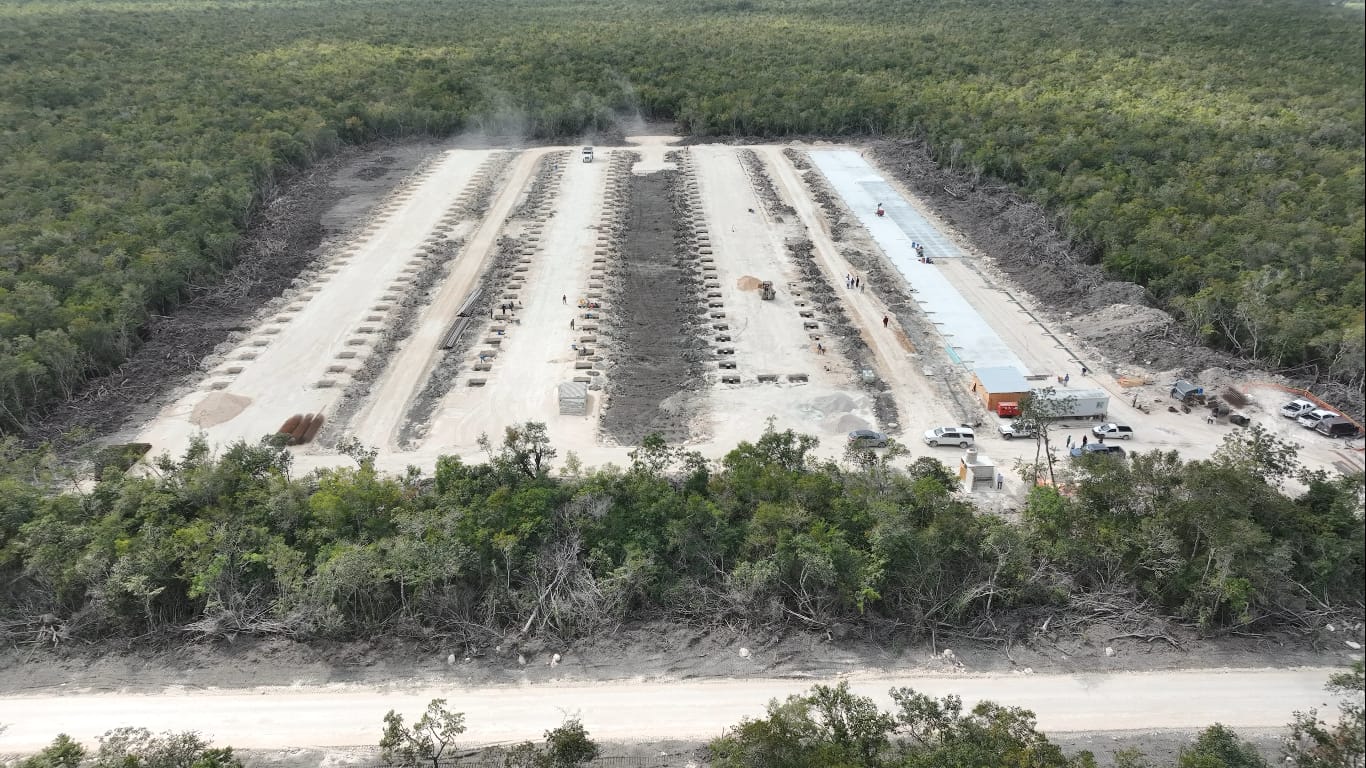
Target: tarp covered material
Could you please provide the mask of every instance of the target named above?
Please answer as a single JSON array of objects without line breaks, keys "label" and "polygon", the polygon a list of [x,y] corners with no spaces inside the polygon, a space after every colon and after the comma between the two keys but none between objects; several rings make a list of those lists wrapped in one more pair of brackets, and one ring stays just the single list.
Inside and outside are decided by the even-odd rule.
[{"label": "tarp covered material", "polygon": [[974,368],[973,373],[979,382],[989,393],[1027,393],[1032,389],[1032,385],[1017,368],[1009,366]]},{"label": "tarp covered material", "polygon": [[586,404],[588,388],[587,384],[580,382],[564,382],[559,385],[558,389],[559,411],[561,415],[586,415]]},{"label": "tarp covered material", "polygon": [[1184,398],[1191,395],[1204,395],[1204,388],[1186,380],[1178,380],[1173,383],[1171,392],[1173,397]]}]

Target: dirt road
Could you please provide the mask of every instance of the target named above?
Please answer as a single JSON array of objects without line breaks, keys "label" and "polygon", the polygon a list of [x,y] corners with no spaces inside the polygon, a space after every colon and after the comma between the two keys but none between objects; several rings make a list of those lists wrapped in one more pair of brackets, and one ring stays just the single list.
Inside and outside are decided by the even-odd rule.
[{"label": "dirt road", "polygon": [[[467,688],[365,687],[294,687],[193,691],[175,688],[153,695],[97,694],[52,694],[0,697],[0,753],[39,749],[61,731],[88,743],[107,730],[121,726],[144,726],[158,730],[197,730],[216,743],[251,748],[370,746],[378,742],[382,716],[391,709],[416,716],[431,698],[447,698],[452,709],[466,713],[467,730],[460,743],[470,745],[536,738],[568,716],[578,716],[595,739],[620,741],[712,738],[743,717],[761,715],[768,700],[803,691],[820,679],[680,681],[630,681]],[[855,691],[889,705],[888,689],[902,685],[935,695],[958,694],[968,707],[982,698],[1035,711],[1040,729],[1051,732],[1198,729],[1218,721],[1234,728],[1276,728],[1288,722],[1294,710],[1336,708],[1322,688],[1333,668],[1180,671],[1073,675],[1035,675],[919,676],[855,675],[847,677]]]}]

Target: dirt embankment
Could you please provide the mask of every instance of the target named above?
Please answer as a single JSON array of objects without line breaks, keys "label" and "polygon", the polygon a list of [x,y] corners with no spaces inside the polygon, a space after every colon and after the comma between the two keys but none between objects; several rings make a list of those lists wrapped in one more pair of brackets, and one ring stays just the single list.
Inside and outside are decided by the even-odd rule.
[{"label": "dirt embankment", "polygon": [[690,424],[698,415],[693,391],[702,385],[702,362],[707,344],[700,336],[701,312],[706,306],[701,280],[691,269],[686,257],[696,253],[697,242],[696,221],[700,218],[690,202],[686,187],[694,182],[685,154],[671,151],[665,159],[678,165],[679,171],[664,170],[630,177],[625,235],[614,275],[612,296],[615,364],[609,381],[607,405],[602,418],[603,430],[621,445],[635,444],[656,431],[672,444],[684,444],[690,435]]}]

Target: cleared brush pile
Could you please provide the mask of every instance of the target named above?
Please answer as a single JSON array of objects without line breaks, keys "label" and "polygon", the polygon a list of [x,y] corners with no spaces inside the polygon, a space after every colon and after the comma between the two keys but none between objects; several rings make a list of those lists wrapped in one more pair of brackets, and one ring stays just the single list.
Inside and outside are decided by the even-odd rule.
[{"label": "cleared brush pile", "polygon": [[750,180],[757,195],[768,214],[778,221],[782,221],[787,217],[796,216],[796,210],[782,200],[762,161],[753,149],[739,149],[736,153]]},{"label": "cleared brush pile", "polygon": [[[399,431],[398,442],[401,448],[409,448],[425,434],[428,422],[459,376],[466,368],[468,357],[482,334],[475,332],[466,332],[457,343],[448,349],[440,350],[429,374],[404,416]],[[480,282],[481,291],[478,299],[470,309],[470,313],[484,323],[494,315],[498,308],[497,287],[511,276],[523,249],[523,242],[517,238],[500,237],[494,254]]]}]

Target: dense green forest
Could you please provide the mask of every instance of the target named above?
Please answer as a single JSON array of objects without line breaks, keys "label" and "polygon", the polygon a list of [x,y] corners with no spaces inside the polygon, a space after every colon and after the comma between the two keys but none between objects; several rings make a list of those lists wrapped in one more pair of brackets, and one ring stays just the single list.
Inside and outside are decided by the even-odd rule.
[{"label": "dense green forest", "polygon": [[897,1],[797,0],[547,2],[542,0],[157,1],[73,0],[0,4],[0,343],[0,426],[21,429],[45,403],[69,395],[90,375],[116,367],[135,347],[149,313],[167,313],[226,268],[255,206],[276,180],[351,141],[464,131],[546,137],[610,128],[623,113],[677,121],[684,131],[712,135],[892,135],[924,138],[944,164],[1009,181],[1056,212],[1068,232],[1120,277],[1140,281],[1209,342],[1315,378],[1363,386],[1363,23],[1361,9],[1283,0],[1109,0]]},{"label": "dense green forest", "polygon": [[[1080,623],[1166,617],[1210,633],[1270,626],[1316,626],[1359,612],[1366,565],[1359,478],[1335,478],[1299,469],[1292,448],[1256,428],[1232,435],[1210,460],[1184,462],[1174,453],[1137,454],[1131,462],[1099,457],[1068,470],[1058,487],[1035,488],[1018,524],[976,509],[944,465],[925,457],[899,468],[888,456],[857,449],[842,463],[816,461],[811,437],[773,430],[713,463],[648,438],[627,467],[584,470],[573,456],[559,458],[540,424],[511,429],[483,464],[443,458],[432,476],[377,473],[371,453],[353,449],[354,467],[293,476],[286,448],[238,444],[215,457],[202,445],[156,463],[155,477],[128,477],[112,466],[93,487],[52,468],[41,454],[18,453],[0,483],[0,636],[18,642],[125,636],[189,629],[214,637],[245,633],[313,638],[406,637],[425,643],[488,645],[525,634],[572,640],[631,621],[663,619],[705,626],[720,621],[823,630],[842,624],[885,636],[1025,636],[1048,619],[1056,632]],[[1291,496],[1279,487],[1292,476],[1307,489]],[[69,482],[81,490],[49,492]]]}]

